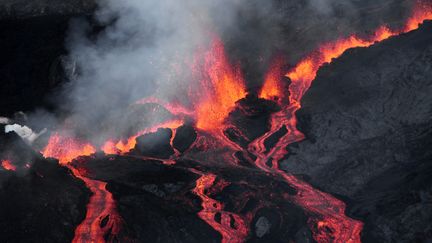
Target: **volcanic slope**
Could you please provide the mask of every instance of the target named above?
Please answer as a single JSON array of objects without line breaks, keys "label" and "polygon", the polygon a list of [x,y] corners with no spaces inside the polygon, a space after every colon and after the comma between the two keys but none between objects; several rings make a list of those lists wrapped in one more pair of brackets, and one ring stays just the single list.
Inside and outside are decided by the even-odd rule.
[{"label": "volcanic slope", "polygon": [[280,164],[282,168],[291,173],[305,175],[311,184],[334,195],[339,195],[348,205],[348,215],[362,220],[365,224],[361,239],[365,242],[421,242],[431,238],[432,211],[429,206],[432,200],[432,182],[430,178],[432,153],[432,128],[431,124],[432,90],[432,22],[424,23],[419,29],[387,40],[367,48],[357,48],[348,50],[339,58],[320,69],[314,82],[301,101],[302,107],[297,113],[300,129],[306,136],[306,140],[288,146],[290,156]]}]

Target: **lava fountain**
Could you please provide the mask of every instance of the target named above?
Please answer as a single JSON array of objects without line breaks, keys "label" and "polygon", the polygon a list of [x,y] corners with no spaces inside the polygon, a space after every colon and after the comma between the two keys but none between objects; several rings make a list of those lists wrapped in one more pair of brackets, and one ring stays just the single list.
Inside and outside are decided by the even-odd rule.
[{"label": "lava fountain", "polygon": [[234,106],[235,102],[246,96],[246,90],[241,72],[239,67],[230,65],[221,40],[215,39],[209,51],[203,54],[198,55],[193,67],[193,71],[199,82],[198,89],[191,89],[189,96],[193,102],[195,113],[196,123],[196,127],[201,130],[210,131],[219,130],[226,118]]}]

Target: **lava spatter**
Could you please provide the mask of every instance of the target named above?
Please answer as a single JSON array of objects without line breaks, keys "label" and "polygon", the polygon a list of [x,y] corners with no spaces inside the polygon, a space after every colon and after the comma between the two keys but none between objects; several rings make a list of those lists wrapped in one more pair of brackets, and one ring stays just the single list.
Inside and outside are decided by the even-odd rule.
[{"label": "lava spatter", "polygon": [[221,40],[216,38],[213,42],[210,49],[202,54],[198,55],[193,68],[195,76],[198,81],[197,87],[192,88],[189,95],[194,106],[196,123],[196,127],[209,132],[219,130],[229,113],[235,105],[235,102],[246,96],[246,90],[244,81],[241,73],[239,67],[230,65]]}]

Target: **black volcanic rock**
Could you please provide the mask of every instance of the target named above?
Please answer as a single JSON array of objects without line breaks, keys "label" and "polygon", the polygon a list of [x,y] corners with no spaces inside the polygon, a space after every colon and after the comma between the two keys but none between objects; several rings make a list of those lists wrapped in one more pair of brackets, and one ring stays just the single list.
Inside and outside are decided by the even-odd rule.
[{"label": "black volcanic rock", "polygon": [[0,161],[8,160],[16,167],[16,171],[7,171],[0,164],[0,226],[2,230],[0,236],[0,242],[70,242],[74,236],[74,230],[80,222],[84,219],[86,211],[86,205],[91,194],[82,181],[74,177],[68,169],[59,165],[57,161],[45,159],[22,140],[18,135],[13,132],[5,134],[0,130]]},{"label": "black volcanic rock", "polygon": [[322,67],[311,87],[302,100],[302,109],[297,113],[299,120],[299,126],[308,139],[288,148],[293,152],[286,161],[282,162],[282,166],[286,171],[308,175],[312,184],[328,192],[341,196],[348,201],[348,214],[361,219],[366,223],[362,235],[364,242],[423,242],[432,237],[432,211],[430,207],[432,188],[432,181],[428,179],[432,157],[432,95],[432,22],[427,22],[418,30],[392,38],[368,48],[358,48],[349,50],[329,65]]},{"label": "black volcanic rock", "polygon": [[170,142],[172,135],[171,129],[165,128],[159,128],[155,133],[151,133],[145,134],[136,138],[137,143],[135,149],[135,151],[141,155],[158,158],[162,158],[166,159],[170,157],[170,156],[174,154],[174,150],[171,146]]},{"label": "black volcanic rock", "polygon": [[[19,110],[25,111],[34,109],[36,107],[44,106],[49,108],[52,104],[46,97],[53,89],[59,85],[63,77],[58,77],[61,67],[59,61],[66,53],[64,42],[69,25],[69,21],[73,16],[67,15],[62,16],[43,16],[31,18],[19,19],[0,19],[0,51],[2,54],[0,57],[0,78],[2,81],[0,91],[0,115],[10,115]],[[26,1],[31,5],[34,1]]]},{"label": "black volcanic rock", "polygon": [[[179,160],[174,164],[166,165],[162,161],[142,159],[131,156],[97,156],[79,159],[82,161],[74,161],[73,165],[77,167],[84,166],[90,178],[108,182],[107,188],[113,195],[119,212],[124,222],[120,238],[130,239],[140,242],[221,242],[221,235],[204,221],[198,217],[198,212],[202,210],[201,199],[193,193],[199,174],[191,173],[191,168],[203,170],[203,174],[212,173],[217,175],[213,185],[204,191],[207,196],[222,203],[227,216],[233,220],[231,213],[251,216],[250,234],[246,240],[250,242],[282,242],[288,239],[297,241],[304,240],[312,240],[311,233],[307,226],[307,217],[301,208],[291,203],[287,198],[297,192],[282,180],[255,170],[246,170],[242,168],[235,168],[217,169],[203,166],[196,162]],[[222,214],[218,212],[215,216],[215,221],[220,222]]]},{"label": "black volcanic rock", "polygon": [[231,112],[229,116],[229,121],[242,133],[242,138],[237,138],[233,141],[241,139],[246,140],[244,143],[251,141],[261,136],[265,133],[269,131],[269,118],[272,112],[279,110],[280,108],[277,104],[272,101],[267,100],[258,98],[256,95],[248,95],[247,97],[242,99],[238,101],[235,109]]},{"label": "black volcanic rock", "polygon": [[186,151],[193,143],[196,139],[197,137],[197,133],[194,128],[193,126],[184,124],[176,130],[176,134],[173,140],[173,147],[182,153]]},{"label": "black volcanic rock", "polygon": [[199,198],[191,192],[195,186],[195,181],[199,176],[184,169],[165,165],[161,161],[151,160],[143,160],[131,157],[114,156],[112,157],[102,157],[94,159],[87,159],[84,163],[91,178],[108,182],[107,188],[113,195],[117,205],[117,209],[124,221],[121,234],[125,235],[125,238],[132,239],[136,242],[220,242],[222,236],[196,215],[201,209]]},{"label": "black volcanic rock", "polygon": [[0,224],[1,231],[0,238],[0,242],[71,242],[74,236],[74,231],[80,222],[84,219],[86,211],[86,205],[91,194],[82,181],[73,177],[69,169],[59,166],[56,161],[39,159],[35,159],[32,165],[24,175],[18,175],[14,172],[0,170],[0,213],[1,217]]}]

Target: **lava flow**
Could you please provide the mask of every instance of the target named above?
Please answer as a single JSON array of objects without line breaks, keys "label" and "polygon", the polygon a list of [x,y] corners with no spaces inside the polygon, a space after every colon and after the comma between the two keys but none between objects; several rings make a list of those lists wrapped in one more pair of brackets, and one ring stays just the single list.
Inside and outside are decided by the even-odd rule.
[{"label": "lava flow", "polygon": [[[75,168],[68,164],[69,163],[80,156],[87,156],[96,152],[95,148],[90,144],[70,137],[60,135],[59,133],[55,133],[50,138],[48,144],[42,152],[43,156],[47,158],[50,157],[57,158],[60,163],[68,167],[76,177],[82,180],[91,191],[93,193],[87,206],[87,211],[85,219],[75,230],[75,236],[73,240],[74,243],[89,242],[105,242],[104,238],[108,232],[109,234],[109,239],[116,236],[119,231],[120,223],[121,219],[116,210],[115,203],[111,193],[106,188],[106,183],[101,181],[89,179],[79,169]],[[107,221],[104,226],[103,221]]]},{"label": "lava flow", "polygon": [[91,191],[93,193],[87,206],[87,210],[85,219],[75,230],[75,235],[72,243],[91,242],[105,242],[104,238],[109,232],[108,242],[112,242],[115,236],[119,234],[122,220],[116,209],[116,205],[112,195],[106,188],[106,182],[102,182],[97,180],[93,180],[81,175],[80,171],[73,167],[69,167],[75,176],[83,181]]},{"label": "lava flow", "polygon": [[[222,235],[222,243],[239,243],[244,241],[248,234],[248,228],[246,223],[242,217],[236,214],[229,212],[223,211],[223,204],[213,199],[206,195],[205,191],[211,188],[215,183],[216,175],[209,173],[205,174],[195,171],[196,174],[201,174],[201,176],[196,182],[196,186],[193,192],[200,197],[202,201],[202,205],[203,209],[198,213],[199,217],[206,222]],[[217,214],[220,214],[220,222],[217,222],[215,219]],[[218,190],[222,190],[224,186],[229,185],[226,183],[218,188]]]},{"label": "lava flow", "polygon": [[[291,85],[289,87],[289,105],[279,112],[272,115],[271,122],[271,130],[267,133],[250,144],[249,150],[257,156],[256,166],[265,171],[279,176],[283,178],[298,191],[297,195],[293,196],[292,200],[296,203],[304,208],[311,216],[309,223],[312,229],[314,237],[317,242],[360,242],[360,233],[363,227],[361,222],[351,219],[344,215],[345,208],[345,204],[341,201],[328,194],[319,191],[290,174],[286,173],[278,168],[278,163],[286,153],[286,146],[292,143],[301,140],[305,137],[301,132],[297,130],[297,121],[295,113],[301,107],[300,100],[315,78],[318,70],[323,64],[330,62],[344,53],[347,49],[357,47],[367,47],[375,43],[396,35],[397,35],[416,29],[425,19],[432,19],[431,6],[419,5],[414,9],[412,17],[409,18],[404,28],[400,30],[391,30],[385,26],[380,28],[369,38],[363,39],[354,35],[337,41],[321,45],[318,49],[295,66],[287,75],[291,80]],[[287,130],[287,134],[283,136],[271,150],[267,152],[265,147],[264,142],[268,137],[284,126]],[[273,95],[283,93],[283,91],[276,92],[282,85],[275,83],[274,79],[266,80],[260,95],[263,98],[268,98],[269,94]],[[266,165],[268,161],[271,161],[271,166]]]}]

